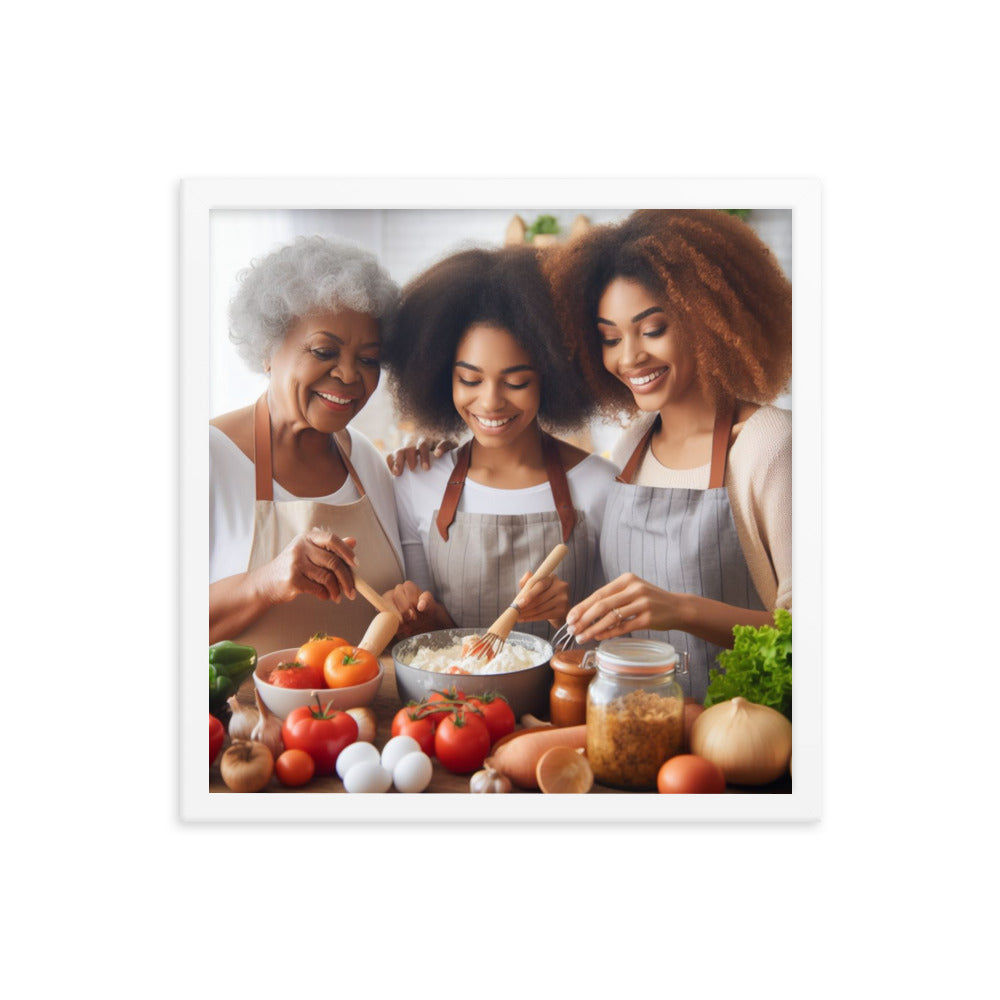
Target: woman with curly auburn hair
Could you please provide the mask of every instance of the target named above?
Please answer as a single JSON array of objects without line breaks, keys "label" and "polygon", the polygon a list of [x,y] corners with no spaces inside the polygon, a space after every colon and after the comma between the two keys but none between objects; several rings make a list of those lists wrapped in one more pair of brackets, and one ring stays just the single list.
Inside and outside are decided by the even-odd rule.
[{"label": "woman with curly auburn hair", "polygon": [[210,561],[209,640],[237,639],[266,652],[297,646],[322,630],[357,643],[375,613],[367,601],[355,599],[353,567],[360,563],[368,583],[384,592],[404,580],[391,478],[378,452],[365,436],[347,425],[373,394],[380,376],[381,327],[392,317],[400,290],[371,253],[353,245],[316,236],[299,238],[256,261],[240,275],[240,286],[230,305],[230,338],[247,365],[268,375],[267,391],[253,404],[212,419],[210,429]]},{"label": "woman with curly auburn hair", "polygon": [[641,210],[619,224],[595,227],[551,257],[548,270],[563,331],[602,412],[638,415],[611,456],[623,470],[610,492],[601,540],[602,564],[609,582],[571,609],[566,620],[580,642],[630,634],[663,639],[689,655],[690,675],[681,679],[689,694],[702,702],[717,652],[733,643],[733,626],[770,624],[775,607],[791,608],[791,413],[770,405],[790,379],[792,350],[791,285],[767,247],[745,223],[720,210]]},{"label": "woman with curly auburn hair", "polygon": [[443,627],[486,627],[505,609],[521,585],[557,543],[564,541],[570,550],[557,572],[540,583],[521,614],[519,629],[546,636],[571,605],[601,583],[599,554],[600,518],[615,469],[608,461],[555,438],[551,432],[581,427],[595,405],[578,371],[567,362],[537,250],[526,247],[462,250],[435,264],[404,287],[397,317],[385,340],[383,357],[398,412],[425,431],[451,436],[469,430],[472,438],[425,470],[410,467],[396,481],[396,499],[407,580],[392,596],[412,633]]}]

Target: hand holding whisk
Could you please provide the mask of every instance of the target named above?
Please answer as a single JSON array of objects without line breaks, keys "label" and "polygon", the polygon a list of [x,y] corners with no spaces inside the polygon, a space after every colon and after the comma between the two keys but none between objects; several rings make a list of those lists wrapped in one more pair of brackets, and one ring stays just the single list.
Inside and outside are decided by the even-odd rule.
[{"label": "hand holding whisk", "polygon": [[569,551],[567,546],[561,543],[556,545],[543,562],[521,589],[511,604],[498,618],[483,637],[471,647],[466,656],[487,660],[491,659],[500,652],[518,619],[521,608],[534,584],[552,573]]}]

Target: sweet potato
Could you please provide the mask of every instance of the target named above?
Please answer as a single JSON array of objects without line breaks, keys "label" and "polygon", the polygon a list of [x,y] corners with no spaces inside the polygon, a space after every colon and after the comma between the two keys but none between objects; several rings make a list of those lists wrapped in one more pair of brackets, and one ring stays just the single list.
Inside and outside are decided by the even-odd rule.
[{"label": "sweet potato", "polygon": [[565,727],[540,727],[513,733],[497,742],[490,755],[490,761],[494,769],[507,776],[514,785],[525,790],[536,790],[538,786],[536,775],[536,765],[544,752],[554,746],[564,746],[576,749],[586,747],[586,725]]}]

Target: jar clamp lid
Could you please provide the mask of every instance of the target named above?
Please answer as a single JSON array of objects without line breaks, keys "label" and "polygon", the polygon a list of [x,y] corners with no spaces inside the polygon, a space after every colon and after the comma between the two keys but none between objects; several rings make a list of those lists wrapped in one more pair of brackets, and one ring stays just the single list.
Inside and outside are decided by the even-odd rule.
[{"label": "jar clamp lid", "polygon": [[602,641],[596,650],[596,658],[599,666],[615,673],[635,675],[655,675],[674,671],[680,659],[679,655],[672,645],[654,640],[621,637]]}]

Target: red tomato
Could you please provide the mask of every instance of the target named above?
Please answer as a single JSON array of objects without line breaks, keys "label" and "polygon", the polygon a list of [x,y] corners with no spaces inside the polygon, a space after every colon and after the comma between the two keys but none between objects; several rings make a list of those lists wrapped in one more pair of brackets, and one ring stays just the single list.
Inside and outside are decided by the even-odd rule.
[{"label": "red tomato", "polygon": [[323,669],[326,685],[330,688],[338,688],[355,686],[373,679],[378,673],[378,660],[369,650],[347,645],[343,645],[332,650],[326,658]]},{"label": "red tomato", "polygon": [[282,784],[289,787],[297,787],[305,784],[312,779],[315,772],[315,761],[304,749],[287,749],[276,758],[274,767],[275,773]]},{"label": "red tomato", "polygon": [[214,762],[220,751],[225,739],[226,731],[221,721],[214,716],[210,714],[209,746],[210,750],[210,765]]},{"label": "red tomato", "polygon": [[408,706],[398,711],[393,720],[391,728],[391,736],[406,735],[415,739],[420,745],[422,751],[428,756],[434,756],[434,741],[435,727],[432,719],[418,717],[420,706]]},{"label": "red tomato", "polygon": [[267,682],[277,687],[297,689],[323,689],[327,687],[322,670],[310,665],[295,661],[286,663],[279,663],[268,675]]},{"label": "red tomato", "polygon": [[490,733],[491,743],[494,743],[503,736],[514,731],[516,727],[516,719],[514,713],[506,699],[501,695],[491,692],[487,694],[469,699],[469,705],[479,709]]},{"label": "red tomato", "polygon": [[335,636],[330,636],[324,633],[317,633],[301,646],[295,656],[296,661],[318,669],[322,672],[327,657],[332,650],[341,646],[348,645],[347,641]]},{"label": "red tomato", "polygon": [[348,714],[330,707],[322,707],[317,696],[317,706],[301,706],[289,713],[282,726],[282,738],[286,749],[302,749],[312,757],[315,763],[316,774],[334,774],[337,757],[344,748],[357,740],[358,726],[354,718]]},{"label": "red tomato", "polygon": [[485,722],[475,714],[460,710],[444,719],[437,728],[435,735],[435,755],[443,766],[450,771],[457,774],[467,774],[477,770],[481,767],[491,748],[490,734]]},{"label": "red tomato", "polygon": [[428,708],[435,707],[440,703],[440,711],[423,712],[425,716],[430,718],[435,728],[452,713],[455,707],[455,701],[465,701],[465,694],[453,686],[445,690],[434,690],[422,704]]},{"label": "red tomato", "polygon": [[702,757],[691,754],[682,754],[670,758],[659,768],[657,784],[659,793],[724,793],[726,785],[725,775],[719,766]]}]

